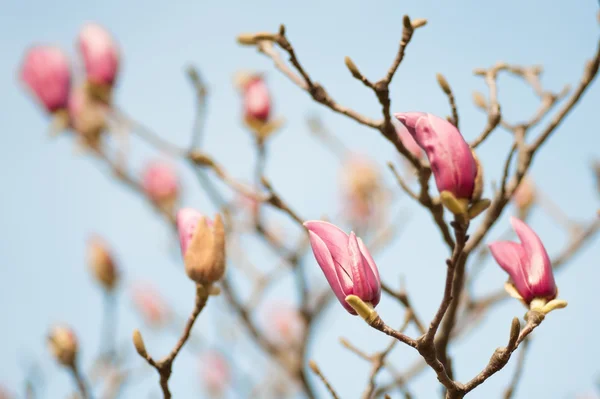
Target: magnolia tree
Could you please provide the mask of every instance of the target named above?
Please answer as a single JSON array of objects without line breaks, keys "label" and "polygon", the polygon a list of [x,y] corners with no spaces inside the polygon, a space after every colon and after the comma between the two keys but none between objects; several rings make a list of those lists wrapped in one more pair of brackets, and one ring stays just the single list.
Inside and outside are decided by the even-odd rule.
[{"label": "magnolia tree", "polygon": [[[572,228],[567,247],[551,258],[535,227],[527,223],[531,208],[545,201],[528,172],[536,155],[580,101],[596,77],[600,61],[600,47],[591,54],[573,88],[554,93],[542,87],[540,68],[498,63],[489,68],[474,70],[488,85],[489,94],[474,93],[474,104],[487,115],[487,124],[476,138],[468,142],[460,131],[459,114],[452,87],[443,75],[436,76],[440,89],[448,98],[450,116],[435,115],[424,109],[415,112],[391,108],[389,87],[413,37],[426,27],[427,20],[404,17],[398,52],[383,78],[370,80],[348,56],[344,61],[351,75],[372,92],[381,106],[381,118],[374,119],[341,104],[306,70],[282,24],[277,32],[243,33],[237,39],[240,45],[253,48],[272,61],[276,69],[319,104],[383,136],[399,153],[400,164],[388,163],[398,188],[385,187],[382,173],[367,157],[353,154],[316,118],[308,123],[318,141],[345,160],[342,188],[341,214],[308,221],[294,210],[293,199],[283,197],[264,174],[268,142],[284,122],[275,115],[269,87],[261,73],[242,72],[234,79],[240,93],[245,125],[254,137],[257,159],[254,185],[235,179],[201,144],[206,87],[195,69],[188,70],[198,97],[198,125],[189,148],[180,148],[134,119],[112,102],[122,57],[117,40],[102,26],[90,23],[81,30],[77,45],[86,75],[75,76],[69,59],[60,48],[39,44],[25,53],[20,72],[21,80],[51,119],[51,134],[68,133],[88,155],[109,166],[115,180],[126,185],[163,216],[179,238],[182,268],[195,285],[194,309],[184,323],[152,286],[136,285],[132,297],[146,324],[131,332],[130,348],[134,347],[146,371],[155,369],[156,384],[165,399],[172,397],[170,380],[181,351],[199,351],[202,359],[202,381],[208,397],[317,397],[316,384],[323,384],[330,397],[390,397],[395,391],[410,397],[407,385],[420,372],[431,368],[444,398],[461,398],[474,391],[511,362],[519,362],[503,397],[511,397],[522,373],[525,350],[532,332],[568,304],[559,294],[560,279],[553,274],[593,238],[600,226],[597,214],[591,210],[588,222]],[[390,194],[401,189],[420,211],[429,213],[441,240],[421,244],[445,246],[449,255],[433,271],[445,274],[444,288],[419,287],[440,302],[436,312],[428,317],[421,315],[405,288],[381,279],[376,253],[394,240],[398,233],[389,209],[396,198]],[[341,344],[357,356],[356,361],[372,364],[362,392],[346,392],[328,382],[327,371],[312,360],[308,344],[321,327],[333,330],[336,326],[317,320],[329,303],[337,311],[364,320],[363,328],[377,330],[382,343],[389,342],[381,351],[366,354],[360,343],[341,338]],[[131,375],[117,346],[102,352],[93,365],[104,384],[93,390],[78,356],[80,349],[74,326],[49,326],[48,345],[57,362],[73,375],[79,398],[115,397]],[[477,374],[458,380],[450,349],[456,339],[473,331],[498,302],[510,297],[521,302],[526,311],[506,326],[506,338]],[[209,214],[203,205],[180,208],[181,179],[173,163],[152,160],[139,177],[130,171],[120,137],[134,133],[155,148],[186,164],[219,213]],[[237,349],[235,357],[199,344],[202,315],[219,296],[223,297],[240,333],[247,335],[252,350]],[[514,124],[504,117],[498,99],[497,77],[503,73],[519,77],[539,95],[540,107],[529,119]],[[88,240],[88,263],[95,278],[109,296],[118,289],[121,269],[104,238],[95,236]],[[494,132],[511,133],[513,143],[505,157],[501,179],[485,196],[486,178],[476,151]],[[249,270],[239,243],[241,235],[252,234],[279,258],[274,268]],[[469,288],[476,283],[480,264],[492,259],[508,276],[496,284],[500,289],[482,297],[474,297]],[[238,359],[248,356],[268,359],[278,370],[254,381],[255,375],[242,376],[245,384],[232,384]],[[297,304],[265,303],[262,298],[269,285],[276,284],[286,275],[298,284]],[[163,329],[174,326],[179,336],[166,354],[145,345],[144,336],[149,329]],[[264,214],[269,207],[295,222],[300,240],[293,246]],[[402,345],[418,353],[418,361],[403,373],[387,356]],[[517,211],[506,227],[506,240],[487,235],[512,202]],[[376,309],[382,301],[397,301],[405,310],[382,317]],[[244,291],[234,282],[237,275],[244,275]],[[319,268],[323,272],[319,279],[308,278]],[[266,308],[268,323],[259,321]]]}]

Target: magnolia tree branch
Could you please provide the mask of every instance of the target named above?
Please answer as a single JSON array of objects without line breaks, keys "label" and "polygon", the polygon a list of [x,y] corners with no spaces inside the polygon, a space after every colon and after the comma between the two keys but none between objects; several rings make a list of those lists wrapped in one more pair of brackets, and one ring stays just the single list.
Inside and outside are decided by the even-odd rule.
[{"label": "magnolia tree branch", "polygon": [[210,288],[200,285],[196,285],[196,291],[195,306],[186,324],[182,334],[174,347],[169,354],[162,359],[157,361],[150,356],[147,352],[142,337],[138,330],[135,331],[133,340],[138,354],[146,360],[158,373],[160,377],[160,385],[165,399],[170,399],[172,396],[169,387],[169,381],[172,371],[172,364],[189,337],[193,326],[199,314],[200,314],[207,302]]}]

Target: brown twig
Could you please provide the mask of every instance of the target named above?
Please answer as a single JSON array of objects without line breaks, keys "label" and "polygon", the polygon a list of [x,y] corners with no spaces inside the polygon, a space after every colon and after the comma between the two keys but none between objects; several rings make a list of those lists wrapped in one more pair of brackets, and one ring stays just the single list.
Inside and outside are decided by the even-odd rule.
[{"label": "brown twig", "polygon": [[209,296],[209,289],[201,285],[197,285],[194,309],[188,320],[181,336],[174,347],[169,354],[159,361],[154,360],[149,354],[138,352],[150,365],[156,369],[160,377],[160,385],[165,399],[171,399],[171,394],[168,383],[172,370],[172,365],[179,352],[189,338],[192,328],[198,316],[205,306]]},{"label": "brown twig", "polygon": [[80,371],[79,367],[78,367],[76,362],[73,363],[69,368],[73,376],[82,399],[90,399],[91,397],[84,377]]},{"label": "brown twig", "polygon": [[315,362],[311,360],[309,363],[309,365],[311,369],[319,378],[322,381],[326,388],[329,393],[333,399],[340,399],[339,395],[338,395],[334,389]]},{"label": "brown twig", "polygon": [[511,399],[515,392],[518,384],[523,374],[525,360],[528,347],[529,349],[530,339],[526,338],[523,342],[521,346],[521,350],[518,358],[516,367],[511,381],[508,387],[505,389],[503,397],[505,399]]}]

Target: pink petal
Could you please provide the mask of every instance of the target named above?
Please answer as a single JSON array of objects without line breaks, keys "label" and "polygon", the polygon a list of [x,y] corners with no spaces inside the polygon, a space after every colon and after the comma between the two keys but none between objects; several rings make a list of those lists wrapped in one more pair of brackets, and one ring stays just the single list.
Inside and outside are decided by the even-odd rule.
[{"label": "pink petal", "polygon": [[246,85],[244,93],[244,105],[246,116],[255,119],[262,121],[266,121],[269,117],[271,106],[271,98],[266,84],[262,78],[255,78]]},{"label": "pink petal", "polygon": [[514,217],[510,217],[510,222],[521,242],[528,261],[524,272],[527,277],[528,283],[536,297],[548,298],[556,296],[556,286],[552,270],[551,262],[547,252],[543,244],[537,234],[526,224],[522,221]]},{"label": "pink petal", "polygon": [[335,265],[329,249],[326,244],[321,238],[321,237],[309,229],[309,237],[314,256],[317,262],[321,268],[331,288],[339,301],[346,310],[352,314],[356,314],[352,307],[346,303],[345,299],[346,295],[342,287],[338,278],[338,267]]},{"label": "pink petal", "polygon": [[525,275],[525,264],[527,261],[527,255],[521,245],[510,241],[497,241],[488,245],[493,256],[496,261],[509,275],[517,290],[527,303],[533,299],[531,288]]},{"label": "pink petal", "polygon": [[115,42],[108,31],[98,24],[90,23],[84,26],[81,31],[78,38],[80,51],[83,58],[88,81],[99,84],[113,85],[119,68],[119,51]]},{"label": "pink petal", "polygon": [[349,267],[348,240],[348,235],[338,227],[328,222],[315,220],[305,222],[304,225],[308,230],[320,237],[327,247],[335,263],[342,267],[342,268],[349,277],[351,275],[351,271]]},{"label": "pink petal", "polygon": [[372,288],[372,296],[370,302],[375,306],[379,303],[381,295],[381,284],[380,277],[377,266],[372,257],[370,253],[364,244],[361,238],[357,238],[358,246],[360,251],[370,270],[370,273],[366,274],[369,276],[369,284]]},{"label": "pink petal", "polygon": [[179,234],[180,243],[182,255],[185,256],[188,245],[191,240],[196,229],[197,224],[203,216],[200,212],[192,208],[185,208],[178,211],[176,219],[177,219],[177,226]]},{"label": "pink petal", "polygon": [[429,160],[436,182],[439,191],[449,191],[459,198],[471,198],[474,189],[477,166],[470,148],[456,127],[444,119],[431,114],[427,114],[419,112],[411,112],[407,113],[398,113],[394,116],[404,124],[417,143],[425,152]]},{"label": "pink petal", "polygon": [[376,296],[378,289],[375,276],[370,266],[360,250],[358,241],[354,233],[352,232],[349,237],[349,252],[351,260],[351,264],[353,285],[353,294],[357,296],[366,302],[372,302]]},{"label": "pink petal", "polygon": [[69,61],[65,53],[59,48],[52,46],[34,46],[28,50],[25,56],[20,69],[20,78],[27,86],[32,93],[46,109],[49,112],[53,112],[59,109],[66,108],[69,96],[71,80],[71,73]]}]

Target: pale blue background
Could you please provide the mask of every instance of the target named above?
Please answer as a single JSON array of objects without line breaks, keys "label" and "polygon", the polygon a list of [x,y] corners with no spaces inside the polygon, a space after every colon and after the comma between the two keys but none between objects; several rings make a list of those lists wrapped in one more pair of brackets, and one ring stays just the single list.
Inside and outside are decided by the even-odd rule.
[{"label": "pale blue background", "polygon": [[[87,367],[98,346],[102,299],[84,264],[84,242],[90,231],[105,235],[113,245],[125,272],[125,285],[140,279],[159,283],[160,290],[184,315],[190,311],[194,290],[183,274],[169,229],[144,202],[99,172],[96,163],[75,153],[70,139],[50,140],[46,134],[47,121],[20,88],[14,76],[25,48],[33,42],[54,42],[72,51],[74,38],[84,21],[94,20],[106,25],[117,37],[123,49],[124,66],[117,95],[118,104],[175,143],[188,144],[195,100],[183,71],[189,62],[198,66],[210,85],[206,148],[237,177],[247,180],[254,158],[249,137],[240,124],[239,99],[231,83],[232,74],[241,67],[267,71],[278,113],[288,120],[286,128],[273,140],[267,173],[283,196],[307,219],[335,213],[338,201],[334,193],[339,164],[306,133],[305,115],[315,113],[352,148],[366,150],[381,164],[397,158],[389,144],[374,132],[318,106],[271,67],[268,60],[251,49],[238,47],[234,35],[247,31],[275,30],[282,21],[306,68],[337,100],[376,117],[380,108],[372,94],[350,76],[342,61],[349,54],[368,77],[382,77],[397,49],[404,13],[429,19],[429,25],[417,33],[392,85],[393,110],[422,110],[447,115],[449,106],[435,82],[435,72],[444,72],[455,91],[464,135],[471,140],[483,127],[486,119],[472,105],[470,92],[486,88],[471,70],[503,60],[512,63],[545,65],[544,85],[555,90],[580,78],[584,62],[593,54],[599,35],[596,0],[509,0],[501,2],[333,1],[172,2],[107,0],[102,2],[6,0],[0,14],[0,168],[3,182],[0,251],[0,382],[21,394],[26,365],[33,357],[43,364],[44,382],[43,398],[65,397],[72,388],[70,377],[51,362],[43,341],[48,325],[61,320],[72,324],[83,341],[83,364]],[[517,398],[565,398],[592,391],[598,371],[600,313],[597,309],[599,244],[597,239],[557,277],[561,297],[570,301],[569,308],[552,314],[535,334]],[[597,81],[533,164],[533,176],[549,195],[572,216],[583,220],[593,217],[599,201],[589,166],[592,159],[600,155],[597,117],[600,101]],[[398,243],[376,257],[383,274],[392,282],[403,273],[422,317],[429,320],[438,305],[443,283],[445,250],[427,214],[402,197],[401,203],[415,211]],[[333,304],[326,314],[310,353],[344,398],[357,398],[365,385],[369,366],[336,343],[340,334],[371,350],[382,348],[387,341]],[[519,302],[507,301],[487,317],[484,327],[452,349],[459,378],[464,382],[480,370],[496,347],[505,344],[511,318],[525,313]],[[500,78],[500,97],[505,115],[511,122],[529,116],[537,106],[537,99],[515,79]],[[172,381],[175,398],[201,397],[196,359],[187,352],[177,360]],[[500,131],[479,150],[486,166],[488,194],[510,143],[508,134]],[[545,215],[536,211],[532,220],[551,253],[560,251],[565,234]],[[469,397],[497,398],[512,375],[513,362]],[[127,342],[132,329],[143,324],[133,313],[128,293],[121,294],[119,336]],[[141,383],[129,385],[122,396],[137,399],[158,391],[156,376],[150,372]],[[430,371],[410,385],[417,398],[428,398],[437,393],[438,385]],[[490,261],[478,291],[482,293],[499,288],[506,277]],[[176,336],[144,333],[150,352],[160,355],[173,345]],[[395,326],[403,317],[401,309],[387,297],[380,308],[384,319]],[[213,209],[196,187],[187,189],[184,203],[208,211]],[[416,355],[404,347],[392,356],[399,369],[409,365]],[[211,314],[201,316],[199,326],[219,320],[215,304]],[[489,239],[498,236],[508,223],[504,217]],[[260,261],[262,251],[249,249],[249,256]],[[146,159],[147,149],[136,152],[136,160]],[[313,259],[307,259],[307,268],[318,269]],[[193,179],[186,168],[186,182],[193,186]],[[314,384],[322,394],[322,385],[314,379]],[[130,364],[142,366],[140,358]]]}]

